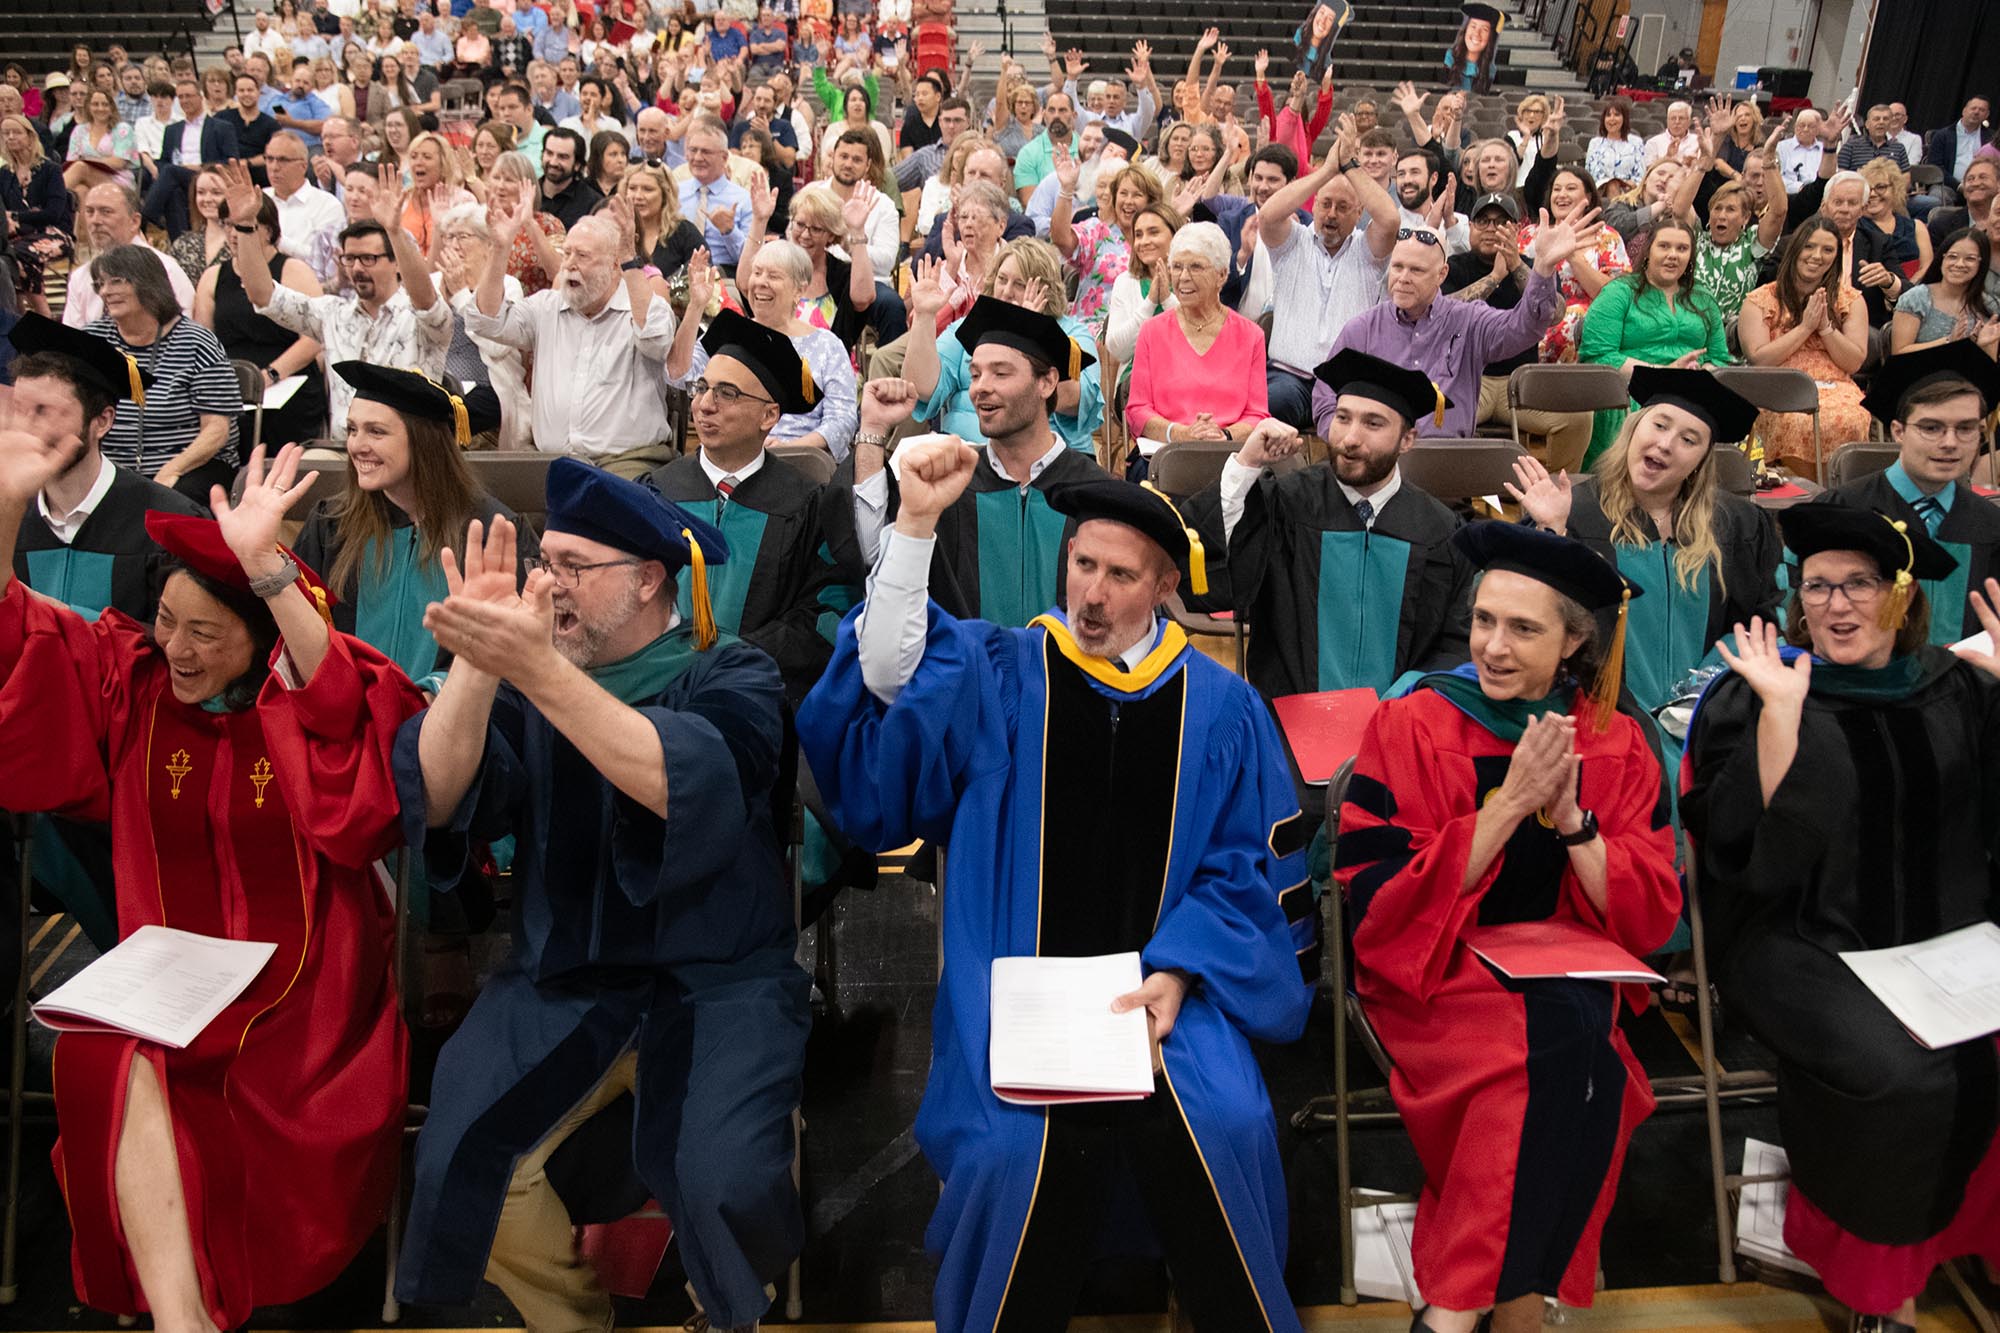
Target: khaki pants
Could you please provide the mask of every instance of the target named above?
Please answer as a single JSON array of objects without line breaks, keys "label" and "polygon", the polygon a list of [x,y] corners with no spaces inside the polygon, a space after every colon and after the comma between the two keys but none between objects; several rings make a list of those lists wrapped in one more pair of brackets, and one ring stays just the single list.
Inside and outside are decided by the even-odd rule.
[{"label": "khaki pants", "polygon": [[577,1254],[571,1218],[544,1171],[550,1157],[570,1135],[620,1096],[634,1090],[637,1067],[636,1051],[628,1049],[549,1135],[518,1161],[510,1181],[484,1275],[516,1306],[529,1333],[607,1333],[613,1325],[613,1305],[588,1263]]},{"label": "khaki pants", "polygon": [[[1524,448],[1551,472],[1578,471],[1591,439],[1594,420],[1592,413],[1561,413],[1522,410],[1518,415],[1519,431]],[[1508,381],[1505,377],[1486,376],[1481,379],[1477,424],[1510,421],[1507,391]]]},{"label": "khaki pants", "polygon": [[671,443],[662,442],[639,447],[596,460],[596,465],[605,471],[628,480],[641,481],[658,468],[670,462],[677,456]]},{"label": "khaki pants", "polygon": [[908,347],[908,333],[893,341],[876,347],[869,356],[865,369],[865,380],[902,377]]}]

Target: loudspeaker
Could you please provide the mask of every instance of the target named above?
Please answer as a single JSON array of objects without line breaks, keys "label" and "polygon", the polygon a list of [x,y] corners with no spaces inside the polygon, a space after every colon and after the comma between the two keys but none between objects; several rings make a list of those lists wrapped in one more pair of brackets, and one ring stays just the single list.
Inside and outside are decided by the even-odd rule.
[{"label": "loudspeaker", "polygon": [[1808,96],[1813,71],[1807,68],[1773,67],[1760,67],[1757,72],[1758,80],[1774,97],[1801,98]]}]

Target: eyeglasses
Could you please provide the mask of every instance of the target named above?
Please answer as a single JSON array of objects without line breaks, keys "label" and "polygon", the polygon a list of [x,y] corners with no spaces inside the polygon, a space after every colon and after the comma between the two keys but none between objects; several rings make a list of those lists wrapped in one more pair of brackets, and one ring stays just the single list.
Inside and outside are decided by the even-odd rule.
[{"label": "eyeglasses", "polygon": [[341,262],[351,265],[371,266],[391,258],[386,254],[356,254],[342,253],[339,257]]},{"label": "eyeglasses", "polygon": [[1914,434],[1922,443],[1935,445],[1943,440],[1948,432],[1955,442],[1962,444],[1976,444],[1982,439],[1982,422],[1976,420],[1956,423],[1947,423],[1935,420],[1923,420],[1907,422],[1905,429]]},{"label": "eyeglasses", "polygon": [[1401,228],[1397,233],[1396,240],[1399,242],[1409,240],[1414,240],[1420,243],[1442,249],[1442,241],[1434,232],[1415,228]]},{"label": "eyeglasses", "polygon": [[578,587],[584,574],[597,570],[621,566],[635,566],[643,562],[635,559],[624,559],[584,564],[555,564],[540,558],[527,562],[527,569],[545,571],[561,588],[572,589]]},{"label": "eyeglasses", "polygon": [[[1483,216],[1470,219],[1470,225],[1474,227],[1499,228],[1506,228],[1514,225],[1512,220],[1503,215],[1501,216]],[[1426,241],[1430,239],[1428,233],[1411,233],[1405,239],[1422,239]]]},{"label": "eyeglasses", "polygon": [[1805,605],[1819,607],[1827,605],[1836,591],[1842,594],[1851,606],[1862,607],[1873,603],[1882,595],[1887,579],[1871,576],[1856,576],[1838,584],[1817,579],[1808,579],[1799,586],[1800,599]]},{"label": "eyeglasses", "polygon": [[729,384],[715,384],[703,379],[697,379],[689,386],[692,398],[711,393],[721,402],[726,405],[732,405],[744,398],[764,403],[773,403],[775,400],[748,392]]}]

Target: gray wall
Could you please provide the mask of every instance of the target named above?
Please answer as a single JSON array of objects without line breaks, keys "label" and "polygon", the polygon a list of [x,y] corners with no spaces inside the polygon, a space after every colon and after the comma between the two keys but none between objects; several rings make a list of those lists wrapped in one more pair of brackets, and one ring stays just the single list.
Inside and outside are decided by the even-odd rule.
[{"label": "gray wall", "polygon": [[[1869,0],[1731,0],[1725,20],[1714,74],[1718,85],[1732,85],[1738,66],[1806,66],[1814,71],[1810,94],[1817,105],[1828,106],[1846,96],[1855,84],[1868,18]],[[1817,32],[1810,52],[1802,46],[1818,12]]]}]

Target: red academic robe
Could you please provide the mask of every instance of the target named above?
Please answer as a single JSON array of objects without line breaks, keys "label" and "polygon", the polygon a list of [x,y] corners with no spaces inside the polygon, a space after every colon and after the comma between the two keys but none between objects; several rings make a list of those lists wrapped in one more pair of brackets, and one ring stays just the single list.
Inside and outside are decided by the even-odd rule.
[{"label": "red academic robe", "polygon": [[1604,983],[1505,980],[1464,945],[1461,932],[1474,925],[1545,919],[1584,923],[1640,956],[1665,943],[1682,903],[1657,758],[1635,721],[1618,714],[1602,734],[1579,725],[1580,805],[1596,813],[1608,858],[1608,915],[1587,900],[1551,827],[1526,819],[1491,867],[1467,890],[1460,889],[1480,806],[1503,781],[1513,747],[1434,690],[1422,688],[1377,710],[1365,734],[1342,810],[1335,874],[1352,905],[1356,989],[1393,1062],[1390,1089],[1426,1172],[1413,1239],[1415,1278],[1425,1298],[1448,1309],[1474,1310],[1535,1292],[1581,1307],[1592,1303],[1599,1240],[1631,1132],[1655,1105],[1646,1079],[1616,1024],[1617,995]]},{"label": "red academic robe", "polygon": [[366,645],[338,633],[314,679],[293,691],[271,678],[253,708],[217,714],[175,700],[164,660],[136,623],[113,610],[93,625],[14,584],[0,601],[0,807],[112,823],[119,934],[149,923],[278,946],[257,980],[184,1051],[113,1035],[69,1034],[59,1038],[52,1066],[60,1135],[53,1157],[72,1223],[74,1287],[87,1305],[124,1315],[147,1309],[119,1224],[113,1167],[132,1059],[149,1060],[170,1104],[199,1280],[210,1318],[223,1329],[244,1325],[254,1306],[297,1300],[328,1284],[351,1260],[383,1216],[405,1115],[408,1052],[391,970],[393,912],[370,865],[399,841],[390,752],[398,725],[423,705],[404,673]]}]

